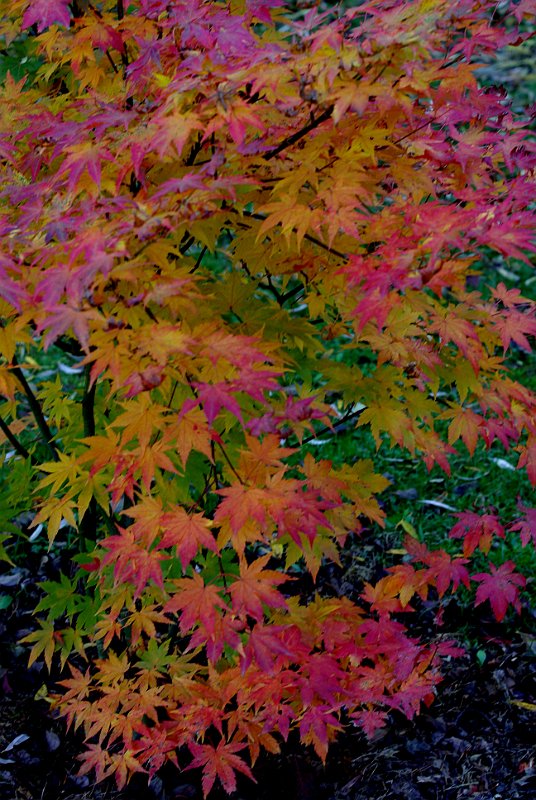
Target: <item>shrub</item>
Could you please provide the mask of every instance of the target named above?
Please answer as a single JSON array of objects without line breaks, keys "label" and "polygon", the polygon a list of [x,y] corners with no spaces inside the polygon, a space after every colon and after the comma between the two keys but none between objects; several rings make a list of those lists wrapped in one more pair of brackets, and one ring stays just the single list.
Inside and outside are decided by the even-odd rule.
[{"label": "shrub", "polygon": [[[422,643],[409,636],[400,616],[417,599],[470,585],[473,551],[490,552],[496,539],[520,534],[525,545],[535,540],[534,510],[522,505],[515,521],[465,511],[451,532],[463,541],[463,553],[451,555],[408,536],[406,559],[364,590],[361,603],[304,589],[304,571],[315,581],[324,562],[337,560],[347,539],[356,548],[366,519],[381,526],[384,516],[378,497],[390,484],[359,451],[338,466],[303,448],[320,434],[351,426],[367,427],[378,448],[394,444],[446,473],[459,439],[472,455],[478,442],[501,442],[536,484],[536,397],[508,375],[508,349],[528,350],[536,328],[533,302],[496,280],[475,290],[475,275],[491,254],[529,262],[534,157],[525,117],[514,116],[502,89],[480,89],[474,74],[480,57],[525,40],[530,3],[510,4],[502,25],[491,2],[425,0],[413,3],[371,0],[344,11],[313,3],[294,10],[260,0],[167,2],[152,0],[85,2],[11,0],[2,4],[1,32],[7,52],[25,42],[32,67],[26,82],[7,75],[1,95],[1,136],[0,388],[5,485],[25,477],[17,509],[34,510],[32,541],[42,536],[73,555],[71,571],[44,585],[30,657],[71,663],[55,706],[88,740],[81,771],[116,777],[119,787],[136,771],[156,772],[166,761],[202,768],[205,794],[218,778],[229,793],[264,748],[274,754],[292,729],[324,759],[330,742],[346,722],[372,733],[394,708],[410,716],[432,699],[442,658],[455,650],[440,638]],[[519,603],[524,579],[509,560],[472,575],[478,604],[489,600],[498,620]]]}]

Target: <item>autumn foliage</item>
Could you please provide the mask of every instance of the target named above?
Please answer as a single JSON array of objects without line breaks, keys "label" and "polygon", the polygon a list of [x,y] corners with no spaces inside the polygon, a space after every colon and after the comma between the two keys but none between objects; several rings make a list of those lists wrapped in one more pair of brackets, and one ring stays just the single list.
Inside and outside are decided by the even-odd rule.
[{"label": "autumn foliage", "polygon": [[[446,471],[460,439],[472,455],[478,443],[500,441],[536,485],[536,396],[508,376],[509,349],[529,349],[536,331],[535,304],[498,281],[470,282],[490,253],[526,261],[533,250],[534,149],[526,118],[513,113],[501,89],[480,88],[474,73],[482,56],[524,40],[533,5],[513,2],[501,22],[488,0],[369,0],[345,11],[314,2],[293,13],[282,3],[253,0],[218,2],[3,0],[0,29],[5,46],[22,35],[41,62],[36,74],[18,83],[8,75],[0,95],[0,394],[5,466],[26,490],[34,534],[52,542],[75,541],[73,569],[58,582],[45,583],[29,657],[71,664],[54,705],[88,740],[81,771],[115,776],[120,787],[134,771],[154,773],[166,762],[202,769],[205,794],[218,779],[230,793],[263,749],[275,754],[292,729],[324,759],[330,742],[349,722],[372,734],[395,709],[410,717],[433,698],[442,657],[454,651],[447,641],[419,642],[407,634],[402,613],[433,593],[440,598],[461,586],[476,588],[476,604],[489,601],[498,620],[520,605],[524,579],[511,561],[474,573],[470,561],[505,536],[536,542],[535,511],[522,505],[515,521],[467,510],[454,521],[451,536],[461,540],[458,555],[432,549],[409,535],[406,557],[362,593],[362,602],[295,589],[298,574],[317,574],[348,542],[358,548],[361,526],[384,521],[379,496],[390,484],[358,451],[351,463],[334,466],[305,445],[321,431],[335,435],[341,423],[367,428],[379,449],[396,443],[429,467]],[[39,364],[58,352],[72,365],[69,373],[45,374]]]}]

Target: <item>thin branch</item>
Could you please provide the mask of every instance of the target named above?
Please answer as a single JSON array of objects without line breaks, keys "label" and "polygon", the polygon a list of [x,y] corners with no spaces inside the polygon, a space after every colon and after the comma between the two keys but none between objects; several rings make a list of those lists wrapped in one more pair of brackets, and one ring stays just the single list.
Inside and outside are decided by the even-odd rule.
[{"label": "thin branch", "polygon": [[295,295],[302,291],[303,289],[304,288],[302,284],[299,284],[281,296],[281,303],[284,304],[284,303]]},{"label": "thin branch", "polygon": [[84,431],[84,436],[87,437],[94,436],[96,431],[94,409],[96,384],[91,385],[91,369],[90,365],[87,365],[85,371],[85,381],[84,392],[82,400],[82,415]]},{"label": "thin branch", "polygon": [[191,274],[195,273],[201,264],[203,258],[208,249],[206,245],[204,245],[198,257],[194,266],[189,270],[189,274]]},{"label": "thin branch", "polygon": [[[348,254],[343,253],[334,248],[327,245],[312,235],[306,233],[303,238],[331,254],[336,256],[346,261],[348,258]],[[245,211],[241,212],[231,207],[226,207],[225,210],[242,216],[263,221],[267,218],[264,215],[254,212]]]},{"label": "thin branch", "polygon": [[44,416],[40,405],[15,357],[12,358],[12,372],[18,380],[23,390],[42,437],[54,461],[59,460],[58,449],[53,439],[53,435]]},{"label": "thin branch", "polygon": [[22,444],[12,432],[9,427],[9,426],[0,415],[0,429],[3,433],[6,438],[11,444],[19,455],[26,459],[28,458],[32,459],[32,457],[28,450]]},{"label": "thin branch", "polygon": [[109,49],[106,49],[105,54],[114,72],[114,73],[118,74],[118,70],[117,67],[114,62],[109,51]]},{"label": "thin branch", "polygon": [[[95,497],[93,496],[85,513],[79,524],[79,531],[81,539],[81,546],[83,546],[86,540],[95,541],[99,515],[104,522],[109,533],[114,536],[117,532],[113,521],[103,508],[98,505]],[[96,383],[91,384],[91,366],[87,365],[85,371],[85,383],[81,406],[82,406],[82,415],[84,434],[85,437],[95,436],[96,431],[95,414]]]},{"label": "thin branch", "polygon": [[325,426],[319,430],[302,440],[301,444],[302,446],[319,437],[327,433],[331,433],[333,430],[338,428],[349,420],[356,417],[360,416],[366,408],[361,408],[357,410],[346,414],[331,426]]},{"label": "thin branch", "polygon": [[331,117],[333,110],[333,106],[330,106],[316,118],[299,130],[284,139],[281,143],[271,150],[266,153],[262,156],[264,160],[270,160],[281,152],[294,144]]},{"label": "thin branch", "polygon": [[393,140],[392,144],[397,144],[422,129],[436,122],[443,116],[448,112],[445,111],[438,115],[437,115],[423,123],[397,139]]},{"label": "thin branch", "polygon": [[196,158],[199,153],[201,149],[203,144],[203,140],[200,134],[199,134],[197,139],[195,143],[193,144],[189,154],[185,161],[185,166],[194,166]]},{"label": "thin branch", "polygon": [[179,251],[181,255],[185,255],[190,248],[195,242],[195,238],[187,233],[184,234],[183,241],[184,243],[179,247]]},{"label": "thin branch", "polygon": [[245,482],[236,470],[230,459],[223,446],[220,442],[216,442],[223,455],[228,465],[233,473],[241,484],[245,486]]}]

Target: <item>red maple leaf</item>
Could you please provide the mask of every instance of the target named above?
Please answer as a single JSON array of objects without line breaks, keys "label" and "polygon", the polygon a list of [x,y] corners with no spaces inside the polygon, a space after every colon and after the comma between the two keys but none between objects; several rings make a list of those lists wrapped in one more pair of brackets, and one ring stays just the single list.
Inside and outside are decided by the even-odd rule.
[{"label": "red maple leaf", "polygon": [[155,550],[149,550],[137,541],[135,534],[132,529],[125,529],[118,526],[118,534],[109,537],[103,541],[102,545],[108,552],[103,557],[101,562],[103,566],[114,561],[114,577],[116,586],[127,581],[135,586],[135,598],[139,597],[150,580],[163,589],[163,581],[161,568],[162,554]]},{"label": "red maple leaf", "polygon": [[245,649],[245,657],[242,664],[242,671],[245,672],[253,660],[257,663],[261,670],[269,674],[273,672],[277,656],[284,656],[286,660],[294,655],[288,648],[281,635],[288,629],[284,626],[278,626],[274,625],[266,626],[259,623],[254,626]]},{"label": "red maple leaf", "polygon": [[373,737],[376,731],[384,727],[386,723],[387,712],[374,709],[362,710],[351,713],[350,716],[356,725],[358,725],[365,733],[369,738]]},{"label": "red maple leaf", "polygon": [[319,757],[325,762],[327,754],[329,742],[333,737],[333,732],[342,730],[340,722],[334,715],[330,706],[325,705],[319,706],[315,705],[307,708],[300,721],[300,735],[303,742],[307,744],[311,743]]},{"label": "red maple leaf", "polygon": [[468,563],[468,559],[461,557],[452,558],[444,549],[430,551],[424,543],[419,542],[411,536],[406,536],[404,542],[405,548],[415,561],[419,561],[429,566],[428,575],[434,579],[439,598],[443,596],[452,581],[452,591],[456,591],[461,582],[468,588],[470,579],[468,571],[464,565]]},{"label": "red maple leaf", "polygon": [[285,607],[286,603],[284,597],[273,587],[290,579],[276,570],[264,570],[263,568],[270,558],[270,554],[256,560],[251,565],[243,564],[240,569],[240,576],[229,588],[233,603],[233,608],[236,613],[245,613],[260,622],[264,616],[263,603],[271,607],[278,608]]},{"label": "red maple leaf", "polygon": [[526,582],[524,576],[514,572],[515,564],[510,560],[497,567],[490,563],[491,573],[479,573],[472,576],[473,580],[481,583],[477,590],[475,605],[479,605],[485,601],[489,600],[497,621],[501,621],[505,616],[509,604],[513,605],[516,611],[520,612],[519,588],[524,587]]},{"label": "red maple leaf", "polygon": [[217,552],[217,545],[210,531],[211,522],[202,514],[187,514],[185,510],[179,507],[172,512],[165,513],[160,520],[164,533],[158,546],[163,548],[175,546],[184,571],[202,546],[214,552]]},{"label": "red maple leaf", "polygon": [[218,609],[225,609],[226,605],[220,596],[218,587],[214,585],[205,585],[202,576],[195,572],[191,578],[186,578],[175,581],[178,590],[165,605],[164,611],[173,613],[178,611],[182,612],[179,625],[181,632],[185,632],[197,625],[202,624],[209,634],[214,632],[218,615]]},{"label": "red maple leaf", "polygon": [[487,514],[481,515],[474,512],[462,512],[455,515],[460,520],[451,530],[449,534],[450,538],[463,538],[463,552],[464,556],[470,556],[478,546],[483,553],[488,553],[491,546],[493,535],[497,535],[500,539],[505,537],[505,530],[496,515]]},{"label": "red maple leaf", "polygon": [[246,775],[252,780],[256,782],[250,769],[242,759],[235,754],[246,747],[246,743],[227,743],[222,740],[215,748],[209,744],[201,744],[193,743],[189,744],[189,749],[194,757],[187,769],[199,767],[203,770],[202,784],[204,797],[208,795],[217,777],[227,793],[232,794],[236,789],[236,779],[235,772],[239,771]]},{"label": "red maple leaf", "polygon": [[525,335],[536,336],[536,320],[532,314],[524,313],[511,308],[508,312],[501,312],[493,318],[494,324],[499,333],[505,351],[509,348],[511,341],[513,341],[528,352],[532,349],[529,341]]},{"label": "red maple leaf", "polygon": [[219,523],[228,518],[233,533],[237,534],[246,524],[250,519],[255,521],[262,528],[266,521],[266,512],[265,507],[267,499],[265,490],[255,487],[251,487],[239,483],[217,491],[225,498],[219,505],[214,516],[215,523]]},{"label": "red maple leaf", "polygon": [[468,559],[460,557],[452,558],[443,550],[432,552],[429,564],[430,572],[434,576],[439,597],[442,597],[452,582],[452,592],[456,591],[461,582],[467,587],[469,586],[469,574],[464,564],[468,563]]}]

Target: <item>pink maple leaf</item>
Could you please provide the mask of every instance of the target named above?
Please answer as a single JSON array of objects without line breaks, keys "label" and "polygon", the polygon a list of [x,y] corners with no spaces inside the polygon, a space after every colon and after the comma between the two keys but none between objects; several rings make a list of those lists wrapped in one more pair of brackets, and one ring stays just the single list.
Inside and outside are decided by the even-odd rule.
[{"label": "pink maple leaf", "polygon": [[240,407],[235,399],[230,393],[231,389],[229,385],[225,383],[209,384],[196,383],[195,386],[197,390],[199,399],[201,403],[209,424],[211,424],[219,413],[222,407],[229,411],[243,423],[243,420]]},{"label": "pink maple leaf", "polygon": [[38,32],[40,33],[55,22],[69,28],[70,21],[69,0],[32,0],[27,6],[22,19],[22,30],[27,29],[36,23]]},{"label": "pink maple leaf", "polygon": [[525,516],[525,518],[519,518],[510,526],[510,530],[515,531],[519,531],[522,544],[524,548],[531,540],[536,548],[536,508],[530,508],[526,507],[520,503],[518,506],[520,510]]}]

